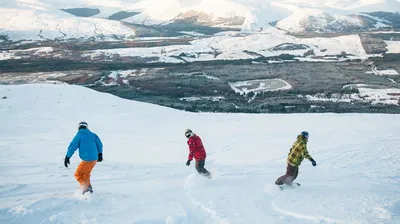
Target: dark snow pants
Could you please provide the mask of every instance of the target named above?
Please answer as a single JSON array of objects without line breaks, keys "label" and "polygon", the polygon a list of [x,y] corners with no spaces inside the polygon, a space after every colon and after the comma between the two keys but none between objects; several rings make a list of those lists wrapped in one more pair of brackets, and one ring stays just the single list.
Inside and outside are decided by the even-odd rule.
[{"label": "dark snow pants", "polygon": [[297,178],[299,170],[299,167],[297,166],[292,166],[288,164],[287,165],[287,169],[286,174],[278,178],[275,183],[277,185],[282,185],[284,184],[291,185],[293,181]]},{"label": "dark snow pants", "polygon": [[195,167],[198,173],[203,175],[205,176],[209,176],[210,174],[210,172],[206,169],[204,168],[205,164],[205,160],[196,160]]}]

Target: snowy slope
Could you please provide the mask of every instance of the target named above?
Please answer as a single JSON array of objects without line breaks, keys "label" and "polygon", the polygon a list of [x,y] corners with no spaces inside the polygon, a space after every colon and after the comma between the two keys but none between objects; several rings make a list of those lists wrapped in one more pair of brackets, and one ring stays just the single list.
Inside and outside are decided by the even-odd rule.
[{"label": "snowy slope", "polygon": [[62,6],[52,5],[50,1],[26,0],[16,0],[18,1],[0,4],[0,35],[7,35],[10,40],[35,40],[58,39],[81,38],[86,38],[94,37],[99,40],[113,40],[117,38],[125,39],[133,37],[135,33],[133,30],[123,25],[119,22],[100,18],[79,18],[60,10]]},{"label": "snowy slope", "polygon": [[[141,11],[141,14],[125,20],[125,21],[138,23],[151,24],[155,24],[169,22],[173,21],[176,18],[174,17],[183,18],[178,16],[182,14],[189,11],[196,11],[204,13],[208,15],[213,19],[228,17],[235,16],[245,17],[249,12],[248,7],[245,5],[237,4],[230,0],[220,0],[216,1],[212,0],[203,0],[199,1],[189,0],[184,1],[180,0],[165,0],[161,2],[156,0],[143,0],[132,6],[131,8],[137,11]],[[159,7],[154,7],[156,5]]]},{"label": "snowy slope", "polygon": [[[0,94],[8,98],[0,100],[0,202],[0,223],[134,223],[138,224],[217,223],[366,223],[378,223],[393,224],[400,222],[400,196],[398,187],[400,183],[400,156],[398,148],[400,141],[398,134],[399,115],[367,114],[307,114],[285,115],[188,113],[154,105],[120,99],[114,96],[76,86],[54,85],[39,85],[0,86]],[[67,146],[76,132],[76,124],[85,119],[92,130],[99,134],[104,144],[104,161],[96,166],[92,174],[92,181],[95,193],[85,200],[73,195],[77,186],[73,174],[79,160],[76,153],[72,159],[70,168],[63,168],[63,161]],[[310,131],[309,152],[319,164],[314,168],[307,160],[302,163],[297,181],[303,184],[300,188],[279,192],[273,183],[285,170],[285,161],[288,151],[296,136],[302,130]],[[202,137],[208,153],[207,166],[214,174],[214,178],[209,180],[196,175],[193,166],[186,167],[187,147],[183,132],[188,126]]]},{"label": "snowy slope", "polygon": [[[362,14],[368,12],[382,11],[387,12],[400,12],[400,3],[396,0],[338,0],[334,1],[322,0],[284,0],[282,1],[274,1],[270,4],[277,6],[290,9],[293,13],[287,17],[282,19],[277,23],[277,27],[293,32],[302,32],[306,31],[306,28],[313,28],[313,30],[322,31],[335,31],[335,29],[340,30],[348,28],[358,28],[366,25],[364,20],[356,15]],[[379,22],[379,18],[375,19]]]}]

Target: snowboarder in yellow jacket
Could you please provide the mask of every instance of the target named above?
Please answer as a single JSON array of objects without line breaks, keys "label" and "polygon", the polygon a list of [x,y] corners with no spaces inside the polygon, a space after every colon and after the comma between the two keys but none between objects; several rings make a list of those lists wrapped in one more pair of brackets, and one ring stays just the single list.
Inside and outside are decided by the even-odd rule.
[{"label": "snowboarder in yellow jacket", "polygon": [[[299,170],[299,167],[302,161],[306,158],[311,162],[313,166],[317,166],[315,161],[309,154],[307,150],[307,144],[309,136],[309,132],[304,131],[299,135],[298,134],[297,139],[291,148],[287,159],[287,169],[286,174],[278,178],[275,183],[277,185],[287,185],[292,186],[293,181],[297,178]],[[296,185],[300,185],[297,182]]]}]

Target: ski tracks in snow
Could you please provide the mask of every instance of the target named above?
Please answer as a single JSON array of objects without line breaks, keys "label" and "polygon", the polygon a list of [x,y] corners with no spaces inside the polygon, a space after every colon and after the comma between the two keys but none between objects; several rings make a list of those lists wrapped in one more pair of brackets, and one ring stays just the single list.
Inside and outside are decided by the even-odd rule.
[{"label": "ski tracks in snow", "polygon": [[289,204],[289,206],[279,205],[280,201],[284,202],[289,198],[293,198],[293,200],[298,200],[295,195],[299,188],[293,189],[288,188],[284,190],[279,190],[276,185],[267,183],[264,188],[265,195],[259,200],[256,203],[260,209],[270,213],[271,217],[274,217],[274,220],[282,220],[278,223],[324,223],[345,224],[349,223],[350,224],[361,223],[357,220],[355,221],[347,220],[343,220],[329,217],[322,215],[316,215],[308,214],[304,212],[298,212],[299,209],[296,209],[296,204],[294,207]]},{"label": "ski tracks in snow", "polygon": [[[212,223],[226,224],[233,223],[219,215],[217,211],[211,208],[211,207],[201,203],[193,196],[192,197],[191,190],[197,185],[202,185],[206,184],[206,182],[211,180],[209,180],[196,174],[190,174],[185,180],[184,186],[184,190],[186,195],[189,200],[195,207],[195,208],[199,209],[203,212],[205,217],[208,217],[209,221]],[[199,179],[202,178],[204,179]]]},{"label": "ski tracks in snow", "polygon": [[357,223],[355,222],[351,222],[340,220],[322,216],[316,216],[304,214],[292,211],[287,210],[278,206],[276,202],[281,198],[279,197],[285,196],[285,193],[282,193],[282,194],[278,196],[274,199],[271,201],[271,205],[274,210],[284,215],[293,217],[297,219],[303,220],[307,220],[311,221],[315,223],[331,223],[340,224],[353,223]]}]

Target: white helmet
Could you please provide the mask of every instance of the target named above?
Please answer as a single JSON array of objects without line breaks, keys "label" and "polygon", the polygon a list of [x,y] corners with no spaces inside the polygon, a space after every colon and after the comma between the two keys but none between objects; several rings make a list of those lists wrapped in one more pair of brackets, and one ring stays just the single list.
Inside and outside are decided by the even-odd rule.
[{"label": "white helmet", "polygon": [[188,138],[193,136],[194,134],[191,129],[186,129],[185,132],[185,136]]}]

